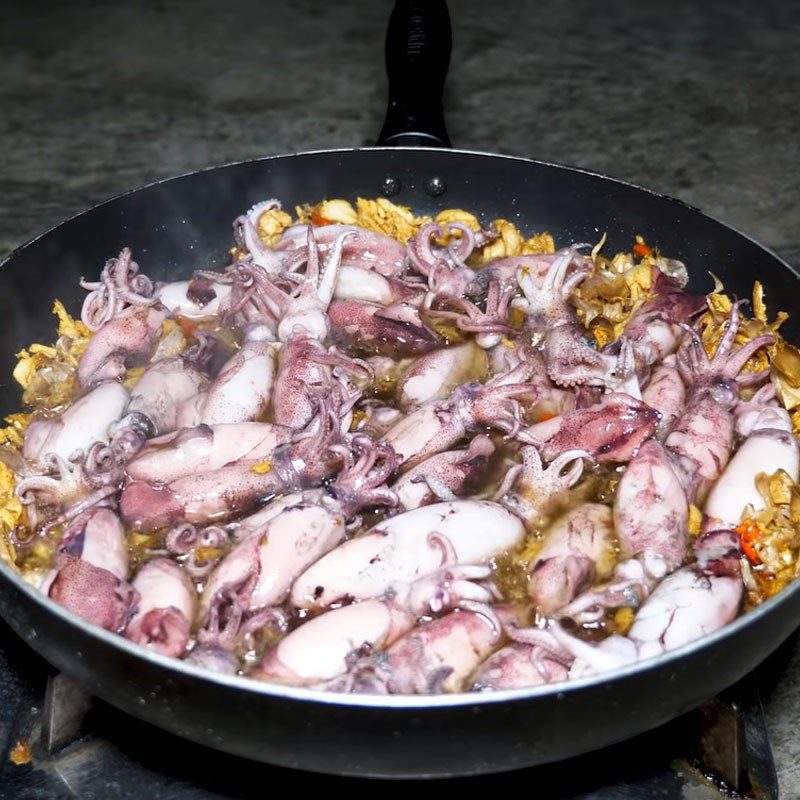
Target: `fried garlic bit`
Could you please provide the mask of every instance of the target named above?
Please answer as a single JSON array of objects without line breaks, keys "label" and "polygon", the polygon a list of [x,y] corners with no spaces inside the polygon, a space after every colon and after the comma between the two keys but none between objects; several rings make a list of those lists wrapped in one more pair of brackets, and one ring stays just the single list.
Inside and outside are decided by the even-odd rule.
[{"label": "fried garlic bit", "polygon": [[481,226],[477,217],[469,212],[461,209],[445,209],[437,214],[433,221],[443,226],[453,223],[460,223],[465,225],[475,231],[480,230]]},{"label": "fried garlic bit", "polygon": [[[715,288],[707,297],[708,310],[699,320],[701,337],[706,349],[710,356],[715,352],[727,324],[733,303],[730,297],[723,292],[724,286],[714,275]],[[774,322],[769,322],[763,296],[763,288],[760,282],[755,282],[753,288],[752,317],[742,313],[739,330],[735,342],[736,346],[741,346],[761,334],[768,333],[775,335],[778,342],[783,342],[777,332],[788,315],[783,312],[779,313]],[[745,372],[759,372],[769,368],[773,348],[762,348],[748,361],[743,370]]]},{"label": "fried garlic bit", "polygon": [[500,236],[484,246],[474,258],[474,266],[480,266],[496,258],[502,258],[526,255],[551,254],[555,252],[555,244],[552,236],[547,232],[536,234],[526,240],[513,223],[503,219],[496,219],[492,223]]},{"label": "fried garlic bit", "polygon": [[[800,436],[800,349],[794,345],[787,342],[780,336],[776,334],[776,342],[769,348],[768,353],[772,371],[771,376],[778,395],[785,408],[790,412],[794,434]],[[778,319],[782,321],[785,316],[779,315]]]},{"label": "fried garlic bit", "polygon": [[257,221],[256,228],[260,238],[269,246],[274,246],[278,241],[281,235],[286,228],[292,225],[292,218],[288,213],[279,208],[275,207],[264,211],[259,217]]},{"label": "fried garlic bit", "polygon": [[592,252],[593,264],[590,274],[575,290],[572,298],[580,319],[596,340],[598,347],[602,347],[617,339],[623,331],[631,315],[651,296],[654,277],[661,261],[658,251],[647,247],[641,237],[637,237],[638,252],[643,254],[641,258],[632,253],[619,252],[610,260],[599,254],[605,241],[605,234]]},{"label": "fried garlic bit", "polygon": [[16,569],[15,563],[16,555],[14,546],[11,540],[11,533],[20,525],[24,523],[24,507],[15,492],[15,479],[14,472],[0,460],[0,558]]},{"label": "fried garlic bit", "polygon": [[[795,436],[800,436],[800,349],[784,340],[778,330],[789,315],[780,311],[773,322],[769,321],[762,283],[756,281],[754,285],[752,299],[753,316],[749,317],[743,314],[736,342],[739,346],[764,333],[774,335],[775,341],[769,348],[763,348],[754,354],[744,367],[745,372],[755,373],[770,369],[772,382],[783,405],[790,412]],[[723,291],[723,285],[715,276],[715,289],[708,297],[708,312],[700,319],[701,335],[707,351],[710,355],[714,353],[721,337],[732,306],[732,300]]]},{"label": "fried garlic bit", "polygon": [[12,375],[23,388],[23,403],[45,409],[52,409],[72,399],[74,394],[75,375],[79,358],[87,346],[91,333],[82,322],[70,316],[60,301],[56,300],[52,311],[58,318],[58,340],[51,346],[34,343],[17,354],[18,362]]},{"label": "fried garlic bit", "polygon": [[779,592],[800,574],[800,488],[785,471],[781,470],[771,475],[761,473],[756,480],[756,486],[764,501],[766,507],[756,513],[750,506],[743,515],[743,522],[736,530],[742,543],[742,549],[749,563],[752,580],[748,580],[748,605],[756,605]]},{"label": "fried garlic bit", "polygon": [[164,321],[161,336],[151,359],[151,364],[161,360],[179,355],[186,349],[189,343],[180,324],[171,318]]},{"label": "fried garlic bit", "polygon": [[367,228],[384,234],[404,243],[412,236],[418,232],[420,226],[430,219],[427,217],[415,217],[409,208],[397,205],[384,198],[379,198],[375,200],[366,200],[358,197],[357,204],[358,220],[357,224]]},{"label": "fried garlic bit", "polygon": [[[426,215],[415,216],[409,207],[398,205],[385,198],[370,199],[358,198],[355,205],[344,199],[325,200],[313,206],[307,204],[296,207],[297,223],[303,224],[312,223],[317,225],[336,224],[356,225],[391,237],[404,244],[411,236],[416,235],[423,224],[433,221],[444,227],[452,223],[460,223],[476,231],[481,230],[481,222],[476,215],[463,209],[445,209],[432,218]],[[525,239],[512,222],[498,218],[492,222],[498,233],[498,237],[473,253],[469,260],[470,265],[478,267],[493,259],[522,255],[552,253],[556,250],[553,238],[549,233],[540,233]],[[446,235],[436,242],[441,246],[447,245],[450,236]]]},{"label": "fried garlic bit", "polygon": [[355,208],[349,201],[342,199],[325,200],[313,206],[307,205],[296,207],[297,221],[301,223],[312,223],[316,225],[337,224],[356,225],[388,236],[404,243],[412,236],[416,234],[422,224],[431,221],[429,216],[416,217],[408,207],[398,205],[385,198],[370,200],[358,197]]},{"label": "fried garlic bit", "polygon": [[32,757],[31,749],[26,740],[19,739],[9,753],[9,758],[12,763],[17,766],[27,764],[31,761]]},{"label": "fried garlic bit", "polygon": [[701,510],[693,503],[689,505],[689,513],[687,527],[689,533],[693,536],[699,536],[702,532],[703,515]]},{"label": "fried garlic bit", "polygon": [[22,448],[24,433],[31,420],[31,414],[16,413],[8,416],[4,419],[8,426],[0,428],[0,445],[9,445],[14,448],[18,449]]},{"label": "fried garlic bit", "polygon": [[615,610],[609,623],[607,623],[606,628],[610,633],[615,633],[622,636],[626,635],[632,626],[635,616],[635,611],[629,607],[622,607]]}]

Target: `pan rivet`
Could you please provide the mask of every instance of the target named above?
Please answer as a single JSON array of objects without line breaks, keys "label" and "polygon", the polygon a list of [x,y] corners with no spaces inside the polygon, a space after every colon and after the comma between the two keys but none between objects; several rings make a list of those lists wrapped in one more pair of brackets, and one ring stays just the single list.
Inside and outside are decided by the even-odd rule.
[{"label": "pan rivet", "polygon": [[441,178],[434,176],[425,181],[424,186],[425,191],[432,197],[440,197],[446,190],[446,183]]},{"label": "pan rivet", "polygon": [[391,176],[386,176],[383,181],[381,187],[381,192],[384,196],[389,197],[397,195],[400,191],[402,187],[400,180]]}]

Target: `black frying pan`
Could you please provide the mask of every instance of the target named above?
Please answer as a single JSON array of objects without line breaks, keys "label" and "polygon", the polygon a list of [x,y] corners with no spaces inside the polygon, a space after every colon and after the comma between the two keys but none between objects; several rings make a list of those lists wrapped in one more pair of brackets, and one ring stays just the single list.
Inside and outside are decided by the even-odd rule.
[{"label": "black frying pan", "polygon": [[[422,212],[433,213],[444,207],[461,207],[551,232],[559,243],[596,240],[605,230],[610,252],[629,248],[636,233],[690,266],[690,290],[709,291],[708,270],[713,270],[733,293],[748,297],[756,276],[779,304],[799,291],[798,277],[786,263],[744,235],[680,202],[591,172],[522,159],[449,150],[441,110],[441,91],[449,58],[450,30],[445,2],[399,0],[393,14],[386,43],[391,103],[377,148],[320,152],[268,158],[185,175],[118,197],[72,219],[15,252],[0,268],[0,314],[5,322],[0,340],[0,412],[16,410],[20,396],[10,377],[16,351],[29,342],[52,340],[51,301],[56,297],[77,309],[82,295],[77,279],[95,273],[108,257],[129,244],[152,279],[174,279],[196,268],[224,265],[231,239],[230,223],[242,210],[267,197],[280,197],[286,206],[326,197],[372,197],[383,193]],[[562,759],[627,738],[676,717],[737,680],[773,651],[796,627],[800,610],[800,582],[724,629],[673,653],[613,673],[557,685],[489,694],[428,697],[341,696],[222,676],[150,652],[80,620],[41,595],[0,563],[0,614],[38,653],[115,706],[180,735],[215,748],[270,763],[330,773],[381,776],[443,776],[504,770]],[[783,329],[789,338],[800,339],[797,319]]]}]

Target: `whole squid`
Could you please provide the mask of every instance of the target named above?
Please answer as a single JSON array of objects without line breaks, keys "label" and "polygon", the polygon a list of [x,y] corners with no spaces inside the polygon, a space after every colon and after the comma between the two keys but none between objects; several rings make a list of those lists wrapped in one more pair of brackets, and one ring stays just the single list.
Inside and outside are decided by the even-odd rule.
[{"label": "whole squid", "polygon": [[740,568],[740,552],[738,538],[732,531],[713,531],[701,538],[694,547],[698,561],[673,572],[660,583],[639,610],[626,636],[612,635],[597,645],[592,645],[567,633],[556,623],[549,630],[561,646],[576,656],[568,676],[572,678],[607,670],[653,657],[679,648],[724,626],[738,615],[744,591]]},{"label": "whole squid", "polygon": [[169,482],[157,483],[135,480],[124,487],[120,499],[120,512],[126,523],[138,530],[154,530],[173,526],[180,522],[202,525],[221,522],[250,513],[279,494],[316,485],[335,472],[342,458],[330,452],[330,446],[341,437],[339,416],[321,400],[321,410],[307,430],[297,434],[294,440],[280,445],[273,450],[270,458],[260,466],[245,463],[197,473]]},{"label": "whole squid", "polygon": [[301,496],[295,496],[294,500],[283,504],[282,511],[237,544],[217,566],[206,581],[200,605],[200,640],[232,648],[243,630],[255,630],[275,618],[274,609],[285,600],[295,579],[308,567],[341,542],[345,534],[344,518],[321,505],[307,504]]},{"label": "whole squid", "polygon": [[481,435],[474,438],[466,450],[449,451],[432,456],[403,474],[393,485],[401,506],[407,511],[441,500],[453,500],[469,493],[470,487],[484,473],[489,460],[495,452],[495,447],[488,437]]},{"label": "whole squid", "polygon": [[26,430],[22,452],[24,458],[44,464],[47,457],[53,455],[67,461],[77,450],[87,451],[94,442],[108,443],[110,439],[109,430],[112,424],[122,417],[129,400],[129,392],[118,383],[110,382],[100,384],[71,404],[59,418],[32,421]]},{"label": "whole squid", "polygon": [[420,625],[397,640],[375,659],[379,662],[380,677],[391,694],[431,694],[452,693],[462,691],[469,677],[496,647],[503,635],[501,623],[490,607],[476,604],[458,609],[443,617]]},{"label": "whole squid", "polygon": [[[445,574],[454,566],[484,564],[491,558],[522,540],[525,531],[519,519],[498,504],[486,501],[450,501],[426,506],[399,514],[380,523],[364,534],[342,544],[303,573],[292,586],[291,601],[295,608],[319,610],[337,603],[378,597],[395,587],[404,586],[423,577]],[[475,567],[474,574],[484,578],[488,573],[485,568]],[[486,591],[481,588],[473,599],[487,600]]]},{"label": "whole squid", "polygon": [[532,395],[532,389],[525,381],[531,372],[527,362],[521,362],[518,366],[504,374],[497,376],[485,384],[469,383],[458,387],[447,401],[427,403],[401,420],[386,433],[384,438],[394,449],[403,464],[414,465],[435,454],[446,450],[458,442],[469,431],[483,425],[490,426],[512,435],[521,428],[521,409],[517,398]]},{"label": "whole squid", "polygon": [[604,394],[597,403],[585,408],[570,410],[559,416],[536,424],[522,431],[518,436],[519,440],[538,446],[543,457],[548,461],[567,451],[580,448],[586,451],[597,461],[625,462],[632,458],[645,441],[654,435],[659,421],[659,413],[642,402],[624,393]]},{"label": "whole squid", "polygon": [[127,369],[147,362],[154,351],[162,330],[168,311],[148,306],[130,306],[103,324],[91,338],[78,363],[78,381],[82,387],[87,388],[101,382],[120,378]]},{"label": "whole squid", "polygon": [[615,560],[615,541],[611,510],[606,506],[595,503],[585,503],[568,512],[564,517],[557,521],[545,535],[543,546],[530,564],[529,593],[540,614],[549,614],[571,601],[586,585],[610,576]]},{"label": "whole squid", "polygon": [[87,621],[120,634],[127,623],[134,591],[127,581],[129,565],[123,526],[114,512],[107,508],[94,507],[79,515],[67,528],[58,546],[54,572],[47,576],[41,588],[53,600]]},{"label": "whole squid", "polygon": [[126,473],[133,480],[154,484],[167,483],[204,472],[219,470],[232,465],[251,465],[269,458],[279,445],[286,444],[291,440],[293,433],[289,428],[269,423],[251,422],[211,425],[204,424],[193,428],[185,428],[150,440],[126,466]]},{"label": "whole squid", "polygon": [[131,582],[136,596],[131,608],[131,616],[124,633],[125,637],[154,651],[177,658],[184,653],[188,642],[197,604],[196,591],[188,574],[180,565],[167,558],[156,558],[144,564]]},{"label": "whole squid", "polygon": [[[394,589],[384,595],[330,610],[306,622],[283,638],[266,656],[251,676],[263,680],[340,691],[363,690],[362,670],[365,665],[371,672],[372,654],[387,647],[412,629],[419,618],[451,608],[462,602],[462,592],[471,597],[469,581],[451,576],[442,576],[434,583],[426,578]],[[372,685],[380,686],[380,680]]]}]

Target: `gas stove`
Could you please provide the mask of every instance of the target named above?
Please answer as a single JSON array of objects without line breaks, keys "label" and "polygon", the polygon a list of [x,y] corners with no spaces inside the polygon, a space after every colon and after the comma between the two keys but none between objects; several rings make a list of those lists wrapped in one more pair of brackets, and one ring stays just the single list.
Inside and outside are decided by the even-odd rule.
[{"label": "gas stove", "polygon": [[[58,675],[1,622],[0,627],[0,800],[135,800],[238,800],[263,796],[266,785],[290,779],[294,794],[321,787],[372,789],[376,781],[315,775],[250,762],[193,744],[139,721],[94,698],[64,675]],[[721,696],[676,721],[620,745],[553,765],[498,775],[448,780],[451,785],[470,781],[470,788],[491,784],[495,791],[508,781],[509,788],[527,784],[538,797],[561,800],[720,800],[726,796],[778,800],[777,780],[755,680],[752,674]]]}]

